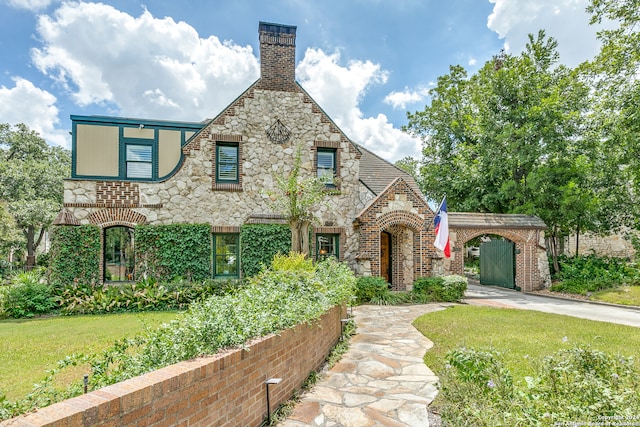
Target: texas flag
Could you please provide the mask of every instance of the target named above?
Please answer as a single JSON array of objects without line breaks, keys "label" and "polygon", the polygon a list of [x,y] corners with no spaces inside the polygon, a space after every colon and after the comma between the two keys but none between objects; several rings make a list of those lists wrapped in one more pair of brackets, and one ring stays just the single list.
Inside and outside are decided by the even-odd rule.
[{"label": "texas flag", "polygon": [[434,218],[434,224],[436,236],[434,243],[435,247],[443,251],[446,258],[449,258],[451,254],[449,236],[448,216],[446,200],[446,196],[444,197],[438,209]]}]

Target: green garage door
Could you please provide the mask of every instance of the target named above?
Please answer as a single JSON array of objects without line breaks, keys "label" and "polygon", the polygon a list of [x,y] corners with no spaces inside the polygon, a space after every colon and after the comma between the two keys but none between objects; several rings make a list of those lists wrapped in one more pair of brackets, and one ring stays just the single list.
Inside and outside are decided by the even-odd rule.
[{"label": "green garage door", "polygon": [[492,285],[515,289],[515,246],[513,242],[502,240],[493,240],[480,244],[480,284],[485,285]]}]

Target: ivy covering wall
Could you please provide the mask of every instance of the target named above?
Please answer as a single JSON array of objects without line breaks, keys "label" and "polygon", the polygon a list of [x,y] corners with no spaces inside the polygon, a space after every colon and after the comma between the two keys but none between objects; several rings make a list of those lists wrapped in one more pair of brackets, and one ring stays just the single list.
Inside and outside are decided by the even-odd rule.
[{"label": "ivy covering wall", "polygon": [[[135,227],[135,280],[139,281],[149,278],[163,282],[169,282],[180,278],[190,280],[203,280],[211,277],[211,229],[209,224],[173,224],[169,225],[140,225]],[[83,284],[100,283],[100,237],[101,229],[93,224],[81,226],[61,226],[53,228],[51,235],[51,249],[50,280],[51,284],[68,285],[77,282]],[[270,265],[275,254],[289,254],[291,247],[291,232],[288,225],[276,224],[249,224],[241,227],[241,267],[244,278],[258,274],[263,265]]]},{"label": "ivy covering wall", "polygon": [[99,283],[100,243],[100,228],[94,225],[83,225],[81,226],[58,226],[52,227],[50,238],[51,242],[49,280],[53,285],[68,285],[76,281],[83,284]]},{"label": "ivy covering wall", "polygon": [[277,224],[249,224],[242,226],[240,239],[241,243],[241,267],[244,277],[252,276],[258,273],[261,269],[263,265],[270,265],[274,257],[278,253],[284,255],[288,254],[291,249],[291,231],[289,225]]},{"label": "ivy covering wall", "polygon": [[135,257],[136,261],[135,280],[142,280],[146,278],[152,278],[162,281],[170,281],[180,278],[191,280],[203,280],[211,277],[211,230],[209,224],[173,224],[169,225],[140,225],[135,228]]}]

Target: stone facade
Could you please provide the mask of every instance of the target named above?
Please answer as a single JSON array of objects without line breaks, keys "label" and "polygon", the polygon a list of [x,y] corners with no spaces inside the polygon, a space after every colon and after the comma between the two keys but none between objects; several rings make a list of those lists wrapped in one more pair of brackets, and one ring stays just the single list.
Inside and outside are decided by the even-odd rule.
[{"label": "stone facade", "polygon": [[[294,79],[295,59],[295,27],[260,23],[261,78],[244,92],[236,100],[185,142],[180,163],[173,174],[164,181],[146,181],[70,179],[65,182],[65,208],[82,224],[95,224],[104,228],[115,225],[134,226],[138,224],[209,223],[213,232],[236,232],[253,218],[278,218],[266,191],[274,188],[276,176],[283,176],[292,170],[297,153],[300,153],[302,176],[317,175],[317,152],[323,149],[335,150],[337,187],[327,195],[327,203],[314,212],[320,222],[314,226],[313,234],[328,233],[339,236],[340,257],[354,269],[365,274],[379,274],[378,254],[371,252],[374,247],[364,238],[366,257],[362,257],[360,231],[353,222],[357,215],[378,197],[360,179],[361,148],[347,137]],[[396,226],[394,244],[405,245],[394,264],[396,287],[402,289],[416,276],[428,273],[428,259],[408,256],[413,253],[412,244],[427,245],[427,238],[418,232],[432,214],[416,194],[413,202],[407,200],[406,189],[401,189],[399,194],[389,193],[382,209],[382,229]],[[238,144],[239,170],[237,182],[221,184],[216,182],[216,146],[225,143]],[[411,180],[406,173],[388,164],[393,172],[389,182],[398,177]],[[415,236],[396,227],[407,224],[416,230]]]},{"label": "stone facade", "polygon": [[[261,67],[261,77],[218,115],[206,123],[167,122],[151,121],[138,123],[128,119],[72,116],[74,123],[74,149],[82,147],[83,156],[74,155],[73,178],[65,181],[64,214],[58,224],[94,224],[106,229],[113,226],[135,227],[139,224],[210,223],[212,233],[238,233],[244,224],[283,222],[279,212],[274,212],[267,191],[275,188],[276,178],[290,173],[299,154],[302,176],[317,176],[320,154],[332,153],[337,184],[327,194],[327,203],[314,212],[318,220],[312,229],[311,252],[315,253],[316,236],[321,233],[338,239],[339,255],[358,275],[384,276],[395,291],[409,289],[417,278],[435,274],[462,273],[462,258],[456,253],[449,259],[440,261],[442,254],[434,248],[433,212],[410,175],[349,139],[295,80],[295,27],[260,22],[259,31]],[[539,251],[533,249],[535,236],[524,237],[516,231],[512,236],[522,252],[518,257],[518,283],[529,283],[527,278],[538,263]],[[129,149],[131,145],[158,158],[141,166],[149,174],[143,179],[128,179]],[[237,179],[222,182],[219,177],[225,163],[215,157],[230,145],[237,149]],[[92,153],[100,153],[111,161],[109,168],[99,168],[100,162]],[[465,234],[459,236],[461,245],[474,236]],[[533,286],[538,286],[542,279],[535,278]],[[452,240],[456,242],[456,231],[452,230]]]}]

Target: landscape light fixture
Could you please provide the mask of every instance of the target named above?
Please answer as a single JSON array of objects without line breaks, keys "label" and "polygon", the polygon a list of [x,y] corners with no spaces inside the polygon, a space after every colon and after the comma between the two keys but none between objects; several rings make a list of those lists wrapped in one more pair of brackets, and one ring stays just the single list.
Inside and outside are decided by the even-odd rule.
[{"label": "landscape light fixture", "polygon": [[340,340],[341,340],[345,339],[343,338],[344,334],[344,330],[346,325],[350,320],[349,318],[344,318],[340,320],[341,324],[341,331]]},{"label": "landscape light fixture", "polygon": [[279,384],[282,380],[282,378],[270,378],[265,381],[266,388],[267,408],[267,417],[268,425],[272,424],[271,423],[270,399],[269,386],[273,384]]}]

